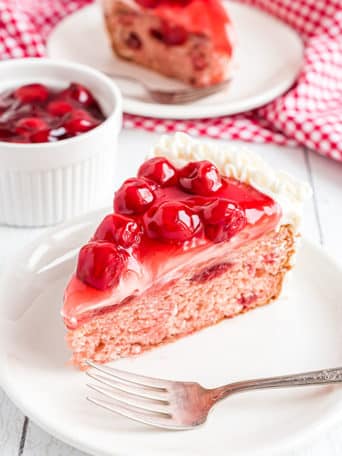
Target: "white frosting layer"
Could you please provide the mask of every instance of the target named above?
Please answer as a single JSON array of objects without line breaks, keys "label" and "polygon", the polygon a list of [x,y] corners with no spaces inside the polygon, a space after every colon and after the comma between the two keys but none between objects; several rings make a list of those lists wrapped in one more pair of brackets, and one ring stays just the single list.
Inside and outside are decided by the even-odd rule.
[{"label": "white frosting layer", "polygon": [[311,188],[307,183],[299,181],[284,172],[274,170],[257,154],[243,147],[210,143],[201,142],[183,133],[177,133],[172,136],[164,135],[150,153],[148,158],[155,156],[164,156],[177,166],[183,166],[190,161],[209,160],[217,166],[221,174],[228,177],[232,177],[242,182],[249,184],[278,202],[282,208],[282,216],[280,224],[291,224],[297,231],[300,224],[303,202],[311,196]]}]

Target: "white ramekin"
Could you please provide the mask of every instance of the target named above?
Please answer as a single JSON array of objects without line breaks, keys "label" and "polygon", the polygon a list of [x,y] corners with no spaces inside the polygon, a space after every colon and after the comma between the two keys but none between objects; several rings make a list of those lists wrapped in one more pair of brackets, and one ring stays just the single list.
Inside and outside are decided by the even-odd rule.
[{"label": "white ramekin", "polygon": [[114,170],[117,151],[117,140],[122,124],[122,101],[120,93],[116,85],[102,73],[83,65],[46,59],[21,59],[0,62],[0,93],[7,89],[34,82],[40,82],[52,87],[65,87],[71,82],[78,82],[88,87],[98,101],[107,119],[96,128],[79,136],[53,143],[23,144],[0,142],[0,223],[19,226],[41,226],[54,224],[83,213],[104,203],[108,203],[108,196],[112,188]]}]

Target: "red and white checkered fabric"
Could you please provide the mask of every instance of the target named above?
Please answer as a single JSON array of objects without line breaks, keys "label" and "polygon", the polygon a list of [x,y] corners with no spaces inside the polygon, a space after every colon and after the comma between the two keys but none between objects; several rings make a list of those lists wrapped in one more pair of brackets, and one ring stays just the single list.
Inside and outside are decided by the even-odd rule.
[{"label": "red and white checkered fabric", "polygon": [[[305,43],[305,56],[303,69],[294,87],[285,94],[262,108],[240,115],[210,119],[178,121],[154,119],[125,114],[125,128],[139,128],[161,133],[179,130],[195,135],[205,135],[215,138],[236,139],[254,142],[303,145],[331,158],[342,161],[342,0],[240,0],[246,3],[259,7],[285,21],[302,35]],[[5,59],[44,55],[46,39],[54,26],[65,16],[90,3],[93,0],[0,0],[0,58]]]}]

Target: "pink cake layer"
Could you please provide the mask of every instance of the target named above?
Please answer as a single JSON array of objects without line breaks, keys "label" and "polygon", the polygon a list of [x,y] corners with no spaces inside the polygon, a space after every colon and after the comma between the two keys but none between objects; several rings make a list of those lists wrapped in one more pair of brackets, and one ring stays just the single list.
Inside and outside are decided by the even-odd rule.
[{"label": "pink cake layer", "polygon": [[76,329],[68,330],[67,341],[72,353],[72,363],[82,369],[86,367],[84,363],[87,358],[101,364],[122,357],[138,354],[151,348],[191,333],[254,308],[268,303],[279,295],[285,273],[290,267],[290,260],[294,250],[294,236],[290,226],[283,226],[278,230],[273,230],[227,255],[218,256],[215,261],[197,263],[187,270],[185,274],[160,286],[152,287],[138,297],[133,297],[115,308],[80,325]]},{"label": "pink cake layer", "polygon": [[225,49],[215,46],[215,42],[204,34],[189,32],[187,39],[183,44],[170,46],[158,39],[158,31],[162,28],[163,20],[151,10],[140,12],[126,4],[117,0],[107,0],[104,4],[105,22],[113,51],[121,57],[135,62],[167,76],[178,79],[195,86],[203,86],[215,84],[228,79],[230,72],[231,49]]}]

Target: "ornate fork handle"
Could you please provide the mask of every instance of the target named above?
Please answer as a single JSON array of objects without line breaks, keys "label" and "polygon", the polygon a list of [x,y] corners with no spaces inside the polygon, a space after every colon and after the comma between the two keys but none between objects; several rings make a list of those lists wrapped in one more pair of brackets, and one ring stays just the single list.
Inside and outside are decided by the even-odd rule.
[{"label": "ornate fork handle", "polygon": [[275,388],[311,385],[342,383],[342,368],[333,368],[331,369],[326,369],[291,375],[280,376],[232,383],[225,386],[219,387],[212,390],[214,402],[221,400],[230,395],[235,393],[258,389]]}]

